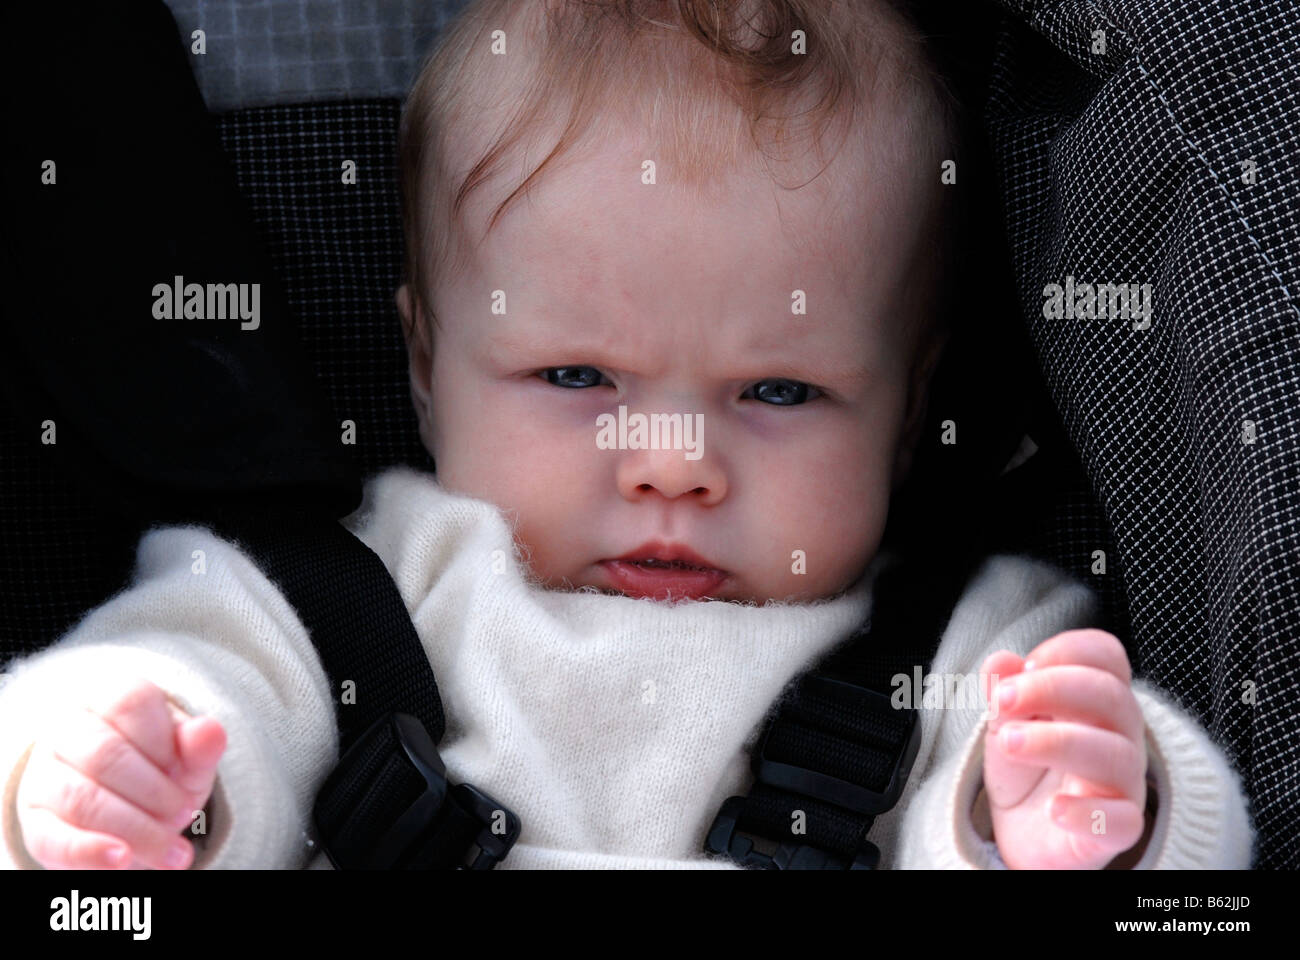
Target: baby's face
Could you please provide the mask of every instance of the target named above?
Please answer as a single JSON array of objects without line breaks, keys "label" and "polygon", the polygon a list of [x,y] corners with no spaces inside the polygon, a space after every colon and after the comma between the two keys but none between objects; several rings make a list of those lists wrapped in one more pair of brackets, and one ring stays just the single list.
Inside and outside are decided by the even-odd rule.
[{"label": "baby's face", "polygon": [[[591,587],[660,599],[805,600],[833,595],[854,582],[877,551],[893,490],[906,473],[927,376],[901,338],[903,324],[921,321],[901,315],[921,218],[907,215],[908,188],[863,177],[846,190],[817,183],[785,192],[761,171],[729,178],[716,199],[704,200],[694,191],[641,183],[637,151],[619,143],[547,172],[533,196],[511,207],[456,280],[432,293],[439,326],[433,333],[432,362],[418,338],[410,343],[414,394],[422,432],[444,488],[496,503],[517,523],[516,535],[537,577],[550,587]],[[651,440],[634,432],[638,416],[678,414],[684,430],[657,436],[678,449],[645,449]],[[493,313],[494,291],[504,291],[504,311]],[[620,437],[620,407],[625,408],[628,431]],[[692,568],[663,564],[684,558]]]}]

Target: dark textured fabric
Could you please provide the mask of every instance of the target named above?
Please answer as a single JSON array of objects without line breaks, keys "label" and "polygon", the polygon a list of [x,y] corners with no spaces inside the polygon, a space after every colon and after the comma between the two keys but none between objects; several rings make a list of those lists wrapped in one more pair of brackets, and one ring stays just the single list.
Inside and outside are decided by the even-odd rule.
[{"label": "dark textured fabric", "polygon": [[[1300,7],[1288,0],[1097,0],[1081,4],[1002,0],[1008,16],[998,44],[986,117],[995,150],[1024,318],[1056,406],[1115,534],[1132,628],[1125,638],[1136,670],[1178,698],[1228,750],[1250,793],[1260,844],[1257,867],[1300,867],[1300,753],[1296,749],[1300,695],[1300,437],[1300,305]],[[1080,283],[1151,283],[1154,309],[1149,330],[1120,319],[1050,319],[1044,316],[1044,288],[1071,275]]]},{"label": "dark textured fabric", "polygon": [[[289,491],[295,503],[314,501],[345,514],[361,499],[360,476],[295,342],[297,328],[189,71],[175,26],[162,3],[132,3],[120,10],[91,0],[66,0],[58,4],[12,4],[0,12],[4,107],[2,192],[5,214],[0,270],[8,300],[0,324],[0,596],[0,658],[56,640],[78,615],[124,583],[141,525],[197,515],[233,493]],[[178,283],[243,286],[248,316],[227,315],[228,302],[208,299],[213,316],[161,315],[154,288]],[[67,43],[68,22],[77,22],[98,41],[85,49]]]},{"label": "dark textured fabric", "polygon": [[[393,297],[401,278],[403,243],[395,167],[400,100],[388,99],[247,109],[221,115],[216,120],[221,140],[273,260],[293,311],[299,319],[299,335],[317,378],[324,386],[340,419],[356,423],[356,457],[365,475],[398,462],[432,470],[433,464],[419,439],[409,386],[405,348]],[[356,162],[356,184],[343,184],[343,161]]]}]

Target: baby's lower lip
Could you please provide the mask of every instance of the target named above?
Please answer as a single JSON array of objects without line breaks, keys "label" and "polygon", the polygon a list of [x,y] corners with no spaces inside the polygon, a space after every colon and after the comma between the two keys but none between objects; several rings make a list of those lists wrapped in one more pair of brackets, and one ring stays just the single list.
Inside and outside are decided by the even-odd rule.
[{"label": "baby's lower lip", "polygon": [[666,567],[651,567],[633,561],[619,560],[607,560],[600,563],[610,579],[613,588],[629,596],[638,598],[645,597],[664,600],[701,599],[716,591],[729,576],[726,572],[721,570]]}]

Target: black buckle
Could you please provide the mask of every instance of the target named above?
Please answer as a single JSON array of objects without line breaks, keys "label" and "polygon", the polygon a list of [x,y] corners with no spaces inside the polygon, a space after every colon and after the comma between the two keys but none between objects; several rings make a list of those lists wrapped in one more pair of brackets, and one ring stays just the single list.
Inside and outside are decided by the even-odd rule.
[{"label": "black buckle", "polygon": [[[450,866],[455,869],[490,870],[506,856],[521,832],[519,817],[482,791],[467,783],[449,784],[444,763],[421,720],[407,713],[393,713],[373,724],[348,750],[319,792],[315,812],[322,848],[336,869],[434,869]],[[384,831],[377,837],[348,832],[346,841],[338,839],[353,820],[366,810],[374,784],[362,784],[342,818],[334,816],[332,833],[321,821],[322,801],[342,793],[363,775],[358,768],[375,769],[376,753],[403,760],[425,780],[425,790],[385,828],[379,824],[374,831]],[[447,803],[454,804],[482,826],[472,842],[479,849],[471,864],[420,863],[417,852],[442,825]]]},{"label": "black buckle", "polygon": [[[472,811],[476,820],[484,826],[474,840],[479,851],[470,865],[458,865],[455,869],[490,870],[506,856],[520,834],[521,822],[515,814],[482,791],[466,782],[452,786],[452,793],[464,808]],[[505,832],[500,834],[494,833],[492,828],[498,812],[504,816]]]},{"label": "black buckle", "polygon": [[[751,764],[757,781],[793,793],[839,806],[866,816],[874,816],[893,808],[901,795],[919,750],[921,736],[919,711],[911,709],[908,713],[904,744],[883,790],[877,791],[808,769],[768,759],[766,752],[773,728],[780,718],[779,713],[769,721],[754,752]],[[864,838],[851,862],[808,844],[786,842],[778,844],[776,852],[770,855],[756,851],[750,837],[737,834],[738,818],[746,797],[731,797],[726,800],[711,826],[705,845],[708,852],[727,856],[743,866],[765,869],[875,869],[880,859],[879,847]],[[867,709],[898,714],[889,696],[859,685],[820,676],[805,677],[804,683],[842,686],[863,700]]]},{"label": "black buckle", "polygon": [[763,869],[875,869],[879,861],[880,851],[872,842],[864,840],[853,861],[848,862],[816,847],[800,843],[781,843],[771,856],[757,851],[750,837],[735,832],[744,797],[732,796],[725,801],[710,830],[705,845],[706,851],[727,856],[742,866]]},{"label": "black buckle", "polygon": [[766,752],[771,733],[779,718],[779,714],[768,723],[753,757],[752,766],[756,779],[760,782],[801,795],[824,801],[866,815],[876,815],[892,809],[901,795],[919,750],[921,735],[919,710],[902,711],[893,707],[890,697],[880,692],[846,682],[825,677],[809,677],[804,683],[847,688],[856,696],[864,700],[868,709],[892,715],[907,712],[904,747],[891,770],[890,779],[883,790],[877,791],[804,768],[767,759]]}]

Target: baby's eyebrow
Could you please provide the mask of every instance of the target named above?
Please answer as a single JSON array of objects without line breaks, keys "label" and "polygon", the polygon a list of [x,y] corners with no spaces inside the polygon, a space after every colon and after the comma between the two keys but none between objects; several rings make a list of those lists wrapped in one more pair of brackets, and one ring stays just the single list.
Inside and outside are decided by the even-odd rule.
[{"label": "baby's eyebrow", "polygon": [[561,355],[581,356],[613,366],[618,366],[617,341],[611,337],[591,337],[589,330],[587,337],[564,330],[555,330],[544,335],[536,331],[515,328],[493,332],[489,340],[489,349],[499,349],[524,356]]},{"label": "baby's eyebrow", "polygon": [[812,383],[858,385],[866,382],[871,379],[871,370],[867,364],[852,366],[835,366],[828,364],[791,362],[787,358],[785,362],[778,361],[766,365],[772,372],[762,374],[769,377],[795,380]]},{"label": "baby's eyebrow", "polygon": [[[531,325],[498,328],[489,336],[488,349],[512,354],[527,362],[589,365],[610,370],[637,371],[651,376],[655,373],[644,369],[646,358],[630,350],[625,340],[617,335],[617,331],[600,332],[598,323],[592,322],[584,327],[576,324],[556,323],[541,329]],[[843,356],[817,356],[814,351],[800,350],[797,342],[793,345],[764,347],[754,346],[739,356],[726,358],[706,350],[708,357],[706,367],[720,380],[774,378],[795,380],[813,384],[858,386],[873,379],[877,373],[869,357],[858,358],[858,362],[845,363]]]}]

